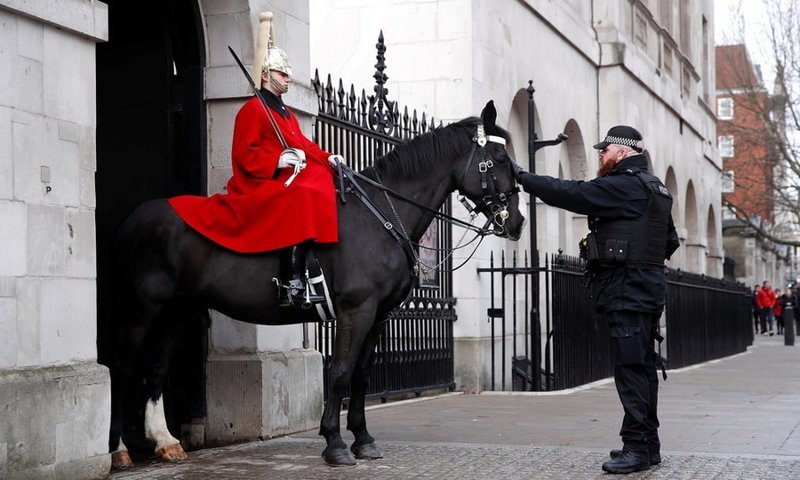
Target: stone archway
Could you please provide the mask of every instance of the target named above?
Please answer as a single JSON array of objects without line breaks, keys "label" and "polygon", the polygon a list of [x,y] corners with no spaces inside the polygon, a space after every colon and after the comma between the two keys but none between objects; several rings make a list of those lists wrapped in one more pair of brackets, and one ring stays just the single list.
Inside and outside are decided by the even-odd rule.
[{"label": "stone archway", "polygon": [[[561,144],[559,154],[558,174],[560,178],[576,180],[587,180],[593,177],[595,173],[589,159],[586,153],[586,146],[580,126],[574,119],[569,119],[562,130],[569,138]],[[568,254],[578,256],[578,240],[588,232],[588,224],[586,215],[575,214],[564,209],[557,209],[559,229],[558,247]]]},{"label": "stone archway", "polygon": [[705,261],[706,246],[700,235],[699,226],[699,216],[695,190],[693,181],[691,179],[687,185],[685,199],[686,197],[684,214],[686,233],[686,243],[685,264],[686,268],[701,273],[705,273],[706,262]]},{"label": "stone archway", "polygon": [[723,252],[719,242],[720,232],[717,226],[717,216],[712,205],[709,205],[706,220],[706,240],[707,244],[706,267],[706,274],[716,278],[721,278],[723,275],[722,267],[723,261]]},{"label": "stone archway", "polygon": [[[672,195],[673,199],[671,213],[682,245],[685,244],[685,228],[682,228],[684,224],[681,212],[681,204],[676,175],[671,165],[667,169],[664,179],[665,186]],[[681,259],[684,253],[684,248],[679,248],[673,255],[671,259],[667,261],[667,266],[674,268],[682,265]]]}]

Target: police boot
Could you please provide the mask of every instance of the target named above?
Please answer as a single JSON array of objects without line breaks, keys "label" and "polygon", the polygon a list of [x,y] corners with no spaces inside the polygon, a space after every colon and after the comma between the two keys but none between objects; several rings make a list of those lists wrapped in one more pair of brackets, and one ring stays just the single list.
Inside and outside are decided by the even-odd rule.
[{"label": "police boot", "polygon": [[304,309],[309,308],[315,303],[319,303],[324,301],[324,297],[317,295],[312,295],[308,286],[308,282],[306,264],[306,254],[309,246],[303,244],[293,246],[290,255],[290,264],[291,278],[281,290],[281,298],[278,305],[283,307],[296,306]]},{"label": "police boot", "polygon": [[650,465],[649,455],[646,451],[644,452],[623,451],[623,454],[606,462],[602,465],[602,470],[609,473],[622,474],[626,474],[649,469],[651,464]]},{"label": "police boot", "polygon": [[[661,459],[660,452],[651,450],[649,452],[650,465],[653,466],[657,465],[661,463]],[[611,459],[615,459],[618,458],[624,454],[624,451],[620,449],[614,449],[616,450],[611,450],[609,454]]]}]

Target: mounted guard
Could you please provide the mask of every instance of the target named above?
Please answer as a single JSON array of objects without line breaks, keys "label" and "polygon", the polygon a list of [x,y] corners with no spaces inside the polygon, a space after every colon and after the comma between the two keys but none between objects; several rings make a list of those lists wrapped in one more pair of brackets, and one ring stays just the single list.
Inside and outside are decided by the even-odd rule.
[{"label": "mounted guard", "polygon": [[287,53],[273,44],[272,13],[261,13],[251,84],[256,95],[241,107],[235,119],[231,156],[233,173],[226,187],[226,192],[206,197],[186,195],[171,198],[169,202],[181,218],[195,230],[219,245],[239,253],[254,253],[285,249],[281,263],[280,278],[272,278],[280,292],[280,305],[309,307],[324,298],[310,294],[307,281],[306,256],[312,244],[335,244],[338,240],[337,211],[332,167],[343,160],[341,156],[324,151],[302,133],[296,115],[283,103],[282,95],[287,92],[292,80],[292,72]]}]

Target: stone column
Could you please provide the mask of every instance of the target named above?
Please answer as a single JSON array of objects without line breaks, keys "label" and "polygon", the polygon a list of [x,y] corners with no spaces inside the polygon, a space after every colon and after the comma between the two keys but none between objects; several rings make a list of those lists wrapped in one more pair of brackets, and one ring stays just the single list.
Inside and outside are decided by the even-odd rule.
[{"label": "stone column", "polygon": [[0,133],[0,359],[0,478],[55,478],[84,479],[105,478],[109,472],[108,437],[110,418],[110,383],[108,370],[96,363],[96,288],[95,211],[96,129],[95,44],[108,39],[108,7],[99,1],[67,0],[52,3],[0,0]]}]

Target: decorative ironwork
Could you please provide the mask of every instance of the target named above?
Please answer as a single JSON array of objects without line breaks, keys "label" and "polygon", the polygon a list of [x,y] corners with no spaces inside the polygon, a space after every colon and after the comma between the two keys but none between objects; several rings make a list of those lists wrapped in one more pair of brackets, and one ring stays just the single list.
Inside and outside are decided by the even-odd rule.
[{"label": "decorative ironwork", "polygon": [[329,74],[324,83],[320,80],[318,69],[310,82],[317,96],[320,115],[326,117],[332,117],[353,126],[357,126],[392,139],[404,141],[436,128],[435,118],[427,116],[424,112],[420,115],[415,108],[409,115],[408,107],[403,107],[401,115],[399,103],[388,98],[389,91],[385,86],[389,76],[385,73],[386,65],[384,36],[381,30],[376,47],[378,52],[376,56],[377,62],[375,66],[373,94],[368,96],[363,88],[358,96],[352,83],[347,94],[341,78],[336,86]]}]

